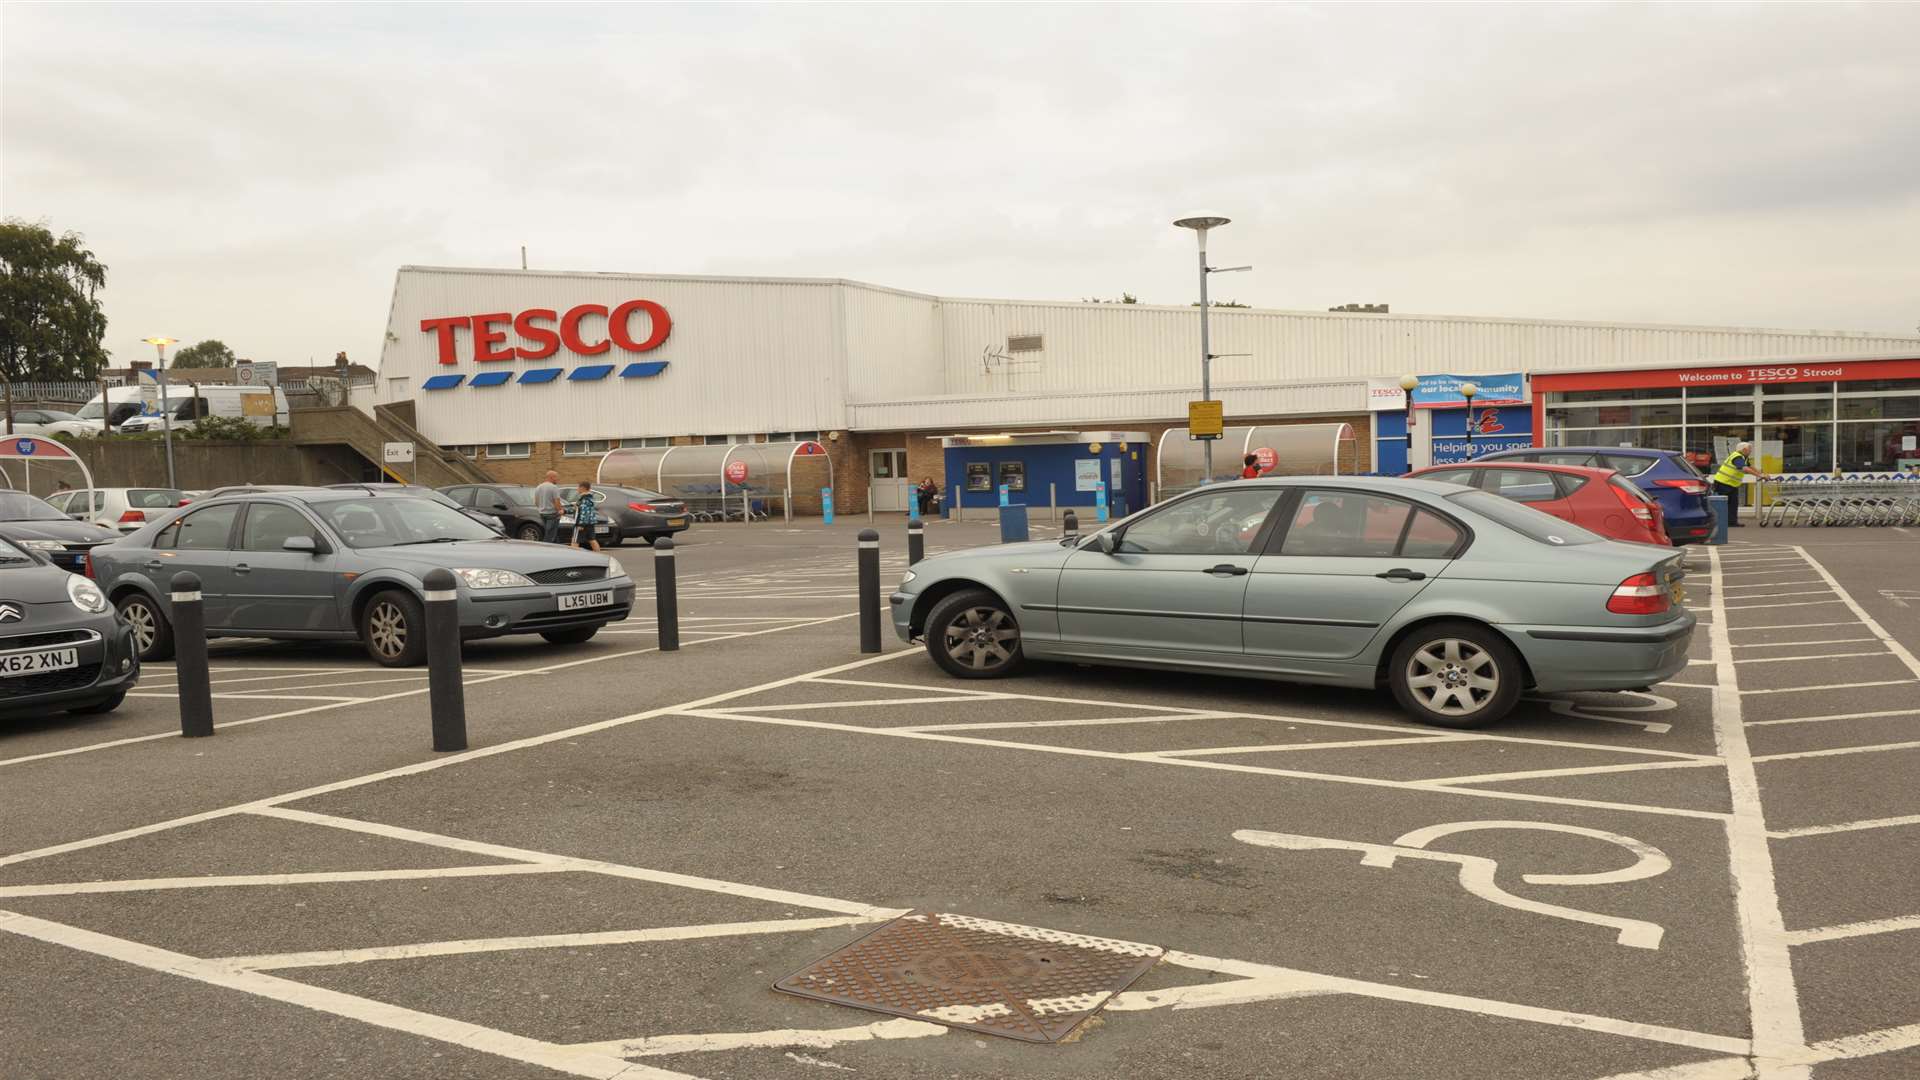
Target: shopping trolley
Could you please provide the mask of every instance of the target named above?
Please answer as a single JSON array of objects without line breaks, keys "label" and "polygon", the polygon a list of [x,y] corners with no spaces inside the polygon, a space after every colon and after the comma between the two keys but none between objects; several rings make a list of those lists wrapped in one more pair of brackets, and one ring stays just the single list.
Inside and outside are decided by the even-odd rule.
[{"label": "shopping trolley", "polygon": [[1755,516],[1759,526],[1890,526],[1920,524],[1920,475],[1859,473],[1826,476],[1817,474],[1784,475],[1759,483],[1760,506]]}]

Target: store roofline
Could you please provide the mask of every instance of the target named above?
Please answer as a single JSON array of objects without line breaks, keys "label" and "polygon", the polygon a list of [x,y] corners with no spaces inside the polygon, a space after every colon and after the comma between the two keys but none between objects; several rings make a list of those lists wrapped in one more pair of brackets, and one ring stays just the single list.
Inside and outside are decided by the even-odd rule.
[{"label": "store roofline", "polygon": [[[630,272],[434,266],[406,264],[399,268],[400,273],[413,272],[447,274],[608,279],[641,281],[728,284],[777,284],[829,287],[842,286],[940,303],[956,303],[1085,309],[1119,308],[1161,312],[1195,312],[1195,305],[1115,304],[1082,301],[943,296],[842,278],[735,275],[693,275]],[[1844,337],[1911,342],[1920,350],[1920,337],[1864,330],[1646,323],[1404,312],[1378,313],[1259,308],[1215,308],[1211,309],[1212,315],[1229,318],[1253,314],[1334,320],[1366,319],[1403,322],[1442,321],[1451,323],[1679,331],[1701,333]],[[1872,357],[1836,357],[1847,359],[1863,359]]]}]

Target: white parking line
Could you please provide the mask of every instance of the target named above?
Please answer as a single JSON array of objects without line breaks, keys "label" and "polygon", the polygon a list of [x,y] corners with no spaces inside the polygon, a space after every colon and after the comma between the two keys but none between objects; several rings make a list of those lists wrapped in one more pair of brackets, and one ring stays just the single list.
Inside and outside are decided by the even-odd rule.
[{"label": "white parking line", "polygon": [[1830,714],[1747,722],[1747,726],[1764,726],[1844,720],[1879,718],[1894,716],[1920,715],[1920,709],[1895,709],[1852,713]]},{"label": "white parking line", "polygon": [[344,871],[114,880],[24,885],[0,885],[0,898],[89,894],[253,886],[268,886],[517,875],[567,872],[569,868],[549,864],[509,863],[414,869]]},{"label": "white parking line", "polygon": [[[1744,626],[1730,627],[1732,633],[1741,633],[1776,630],[1799,630],[1821,628],[1844,627],[1859,629],[1861,624],[1851,621],[1837,622]],[[1757,643],[1752,647],[1759,647],[1764,644],[1790,644],[1784,642],[1780,643]]]},{"label": "white parking line", "polygon": [[1776,663],[1844,658],[1890,656],[1888,652],[1882,650],[1874,652],[1856,652],[1800,655],[1773,657],[1754,657],[1734,660],[1739,664]]},{"label": "white parking line", "polygon": [[866,924],[894,917],[890,915],[843,915],[826,917],[658,927],[630,930],[454,940],[351,949],[226,957],[215,960],[238,970],[271,970],[507,951],[586,947],[804,931]]},{"label": "white parking line", "polygon": [[[1837,599],[1816,601],[1800,601],[1776,604],[1757,604],[1721,609],[1729,612],[1781,608],[1794,608],[1808,606],[1815,606],[1843,602]],[[1734,627],[1735,630],[1760,629],[1756,627]],[[1768,629],[1782,629],[1790,627],[1768,627]]]},{"label": "white parking line", "polygon": [[1752,759],[1755,763],[1822,757],[1885,752],[1920,748],[1920,741],[1901,742],[1860,746],[1850,746],[1800,751],[1757,756]]},{"label": "white parking line", "polygon": [[1908,930],[1920,929],[1920,914],[1900,917],[1794,931],[1788,932],[1791,943],[1797,945]]},{"label": "white parking line", "polygon": [[[1781,642],[1734,644],[1732,648],[1739,649],[1805,647],[1876,642],[1880,639],[1870,637],[1856,638],[1827,639],[1818,641],[1800,640]],[[1751,628],[1735,628],[1741,630]]]},{"label": "white parking line", "polygon": [[1473,735],[1436,734],[1399,738],[1341,741],[1336,742],[1269,744],[1149,751],[1124,754],[1133,758],[1171,758],[1332,749],[1343,749],[1447,742],[1484,741],[1482,737]]},{"label": "white parking line", "polygon": [[1719,759],[1695,761],[1670,761],[1640,762],[1609,765],[1545,769],[1437,778],[1414,782],[1423,785],[1446,785],[1487,783],[1584,775],[1682,768],[1716,767],[1723,764]]},{"label": "white parking line", "polygon": [[1909,685],[1913,680],[1903,679],[1857,682],[1850,683],[1756,689],[1739,691],[1744,695],[1753,695],[1840,690],[1895,685]]},{"label": "white parking line", "polygon": [[[1725,621],[1723,592],[1715,591],[1715,624],[1709,631],[1710,648],[1725,680],[1713,690],[1711,702],[1716,744],[1724,758],[1733,813],[1725,818],[1730,872],[1733,877],[1753,1037],[1753,1052],[1758,1080],[1810,1080],[1810,1069],[1786,1062],[1807,1043],[1777,888],[1760,789],[1742,718],[1743,700]],[[1714,575],[1721,571],[1718,551],[1710,553]]]},{"label": "white parking line", "polygon": [[1912,825],[1920,825],[1920,815],[1905,816],[1772,830],[1768,835],[1779,840],[1844,832],[1863,831]]}]

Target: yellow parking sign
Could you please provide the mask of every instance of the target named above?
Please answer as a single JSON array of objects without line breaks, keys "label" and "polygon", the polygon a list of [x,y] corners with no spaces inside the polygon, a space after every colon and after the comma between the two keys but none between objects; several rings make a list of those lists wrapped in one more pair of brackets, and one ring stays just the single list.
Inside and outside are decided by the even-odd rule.
[{"label": "yellow parking sign", "polygon": [[1216,400],[1204,400],[1202,401],[1190,401],[1188,430],[1190,439],[1218,439],[1224,436],[1224,409],[1223,402]]}]

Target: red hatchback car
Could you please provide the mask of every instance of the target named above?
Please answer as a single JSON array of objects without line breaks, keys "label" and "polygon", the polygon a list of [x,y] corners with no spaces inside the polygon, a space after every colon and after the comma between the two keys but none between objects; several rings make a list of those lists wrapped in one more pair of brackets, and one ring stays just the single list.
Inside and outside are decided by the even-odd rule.
[{"label": "red hatchback car", "polygon": [[1414,472],[1409,476],[1476,487],[1530,506],[1615,540],[1670,546],[1660,505],[1612,469],[1510,462],[1486,462],[1436,466]]}]

